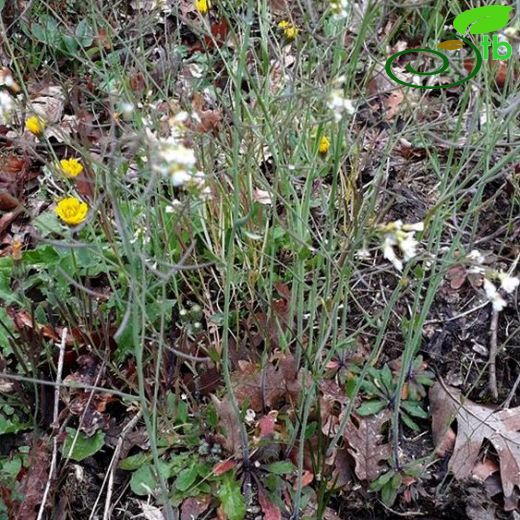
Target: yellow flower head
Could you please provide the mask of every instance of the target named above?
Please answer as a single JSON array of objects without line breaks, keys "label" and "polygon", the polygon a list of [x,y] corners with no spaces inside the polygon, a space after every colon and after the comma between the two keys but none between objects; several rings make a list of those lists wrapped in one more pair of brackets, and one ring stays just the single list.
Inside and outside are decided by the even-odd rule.
[{"label": "yellow flower head", "polygon": [[83,222],[86,218],[88,211],[88,205],[75,197],[67,197],[59,201],[55,210],[56,214],[67,224],[72,225],[77,225]]},{"label": "yellow flower head", "polygon": [[295,40],[299,32],[299,29],[295,26],[287,21],[283,20],[285,21],[280,21],[278,24],[278,28],[282,30],[285,37],[287,41],[291,41]]},{"label": "yellow flower head", "polygon": [[199,13],[203,15],[207,14],[211,6],[211,4],[209,0],[194,0],[194,4],[195,8]]},{"label": "yellow flower head", "polygon": [[25,126],[28,131],[37,136],[41,135],[45,129],[45,122],[38,116],[35,115],[28,118],[25,123]]},{"label": "yellow flower head", "polygon": [[72,158],[70,159],[64,159],[60,160],[60,166],[63,173],[66,177],[70,178],[74,178],[78,176],[84,169],[82,165],[79,160],[80,159]]},{"label": "yellow flower head", "polygon": [[320,154],[326,154],[329,150],[330,146],[330,142],[328,138],[326,136],[322,136],[320,139],[318,149]]}]

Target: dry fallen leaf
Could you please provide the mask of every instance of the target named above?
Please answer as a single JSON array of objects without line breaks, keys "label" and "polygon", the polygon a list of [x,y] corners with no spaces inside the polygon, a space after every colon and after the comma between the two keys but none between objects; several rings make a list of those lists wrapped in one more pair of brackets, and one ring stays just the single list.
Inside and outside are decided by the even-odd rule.
[{"label": "dry fallen leaf", "polygon": [[215,396],[211,396],[219,418],[221,427],[224,432],[223,442],[227,451],[231,453],[238,453],[241,447],[240,432],[240,423],[238,418],[234,411],[231,403],[228,398],[220,400]]},{"label": "dry fallen leaf", "polygon": [[239,361],[239,370],[234,371],[232,376],[236,398],[240,405],[247,401],[250,408],[257,412],[262,411],[265,406],[273,408],[281,401],[290,402],[297,402],[301,387],[301,382],[292,356],[281,357],[276,368],[271,362],[261,369],[257,364],[245,361]]},{"label": "dry fallen leaf", "polygon": [[457,420],[457,436],[449,466],[456,479],[461,480],[466,479],[472,475],[478,460],[482,444],[486,438],[496,449],[500,466],[500,474],[505,500],[513,494],[515,486],[520,487],[520,407],[497,411],[490,407],[476,404],[468,399],[464,399],[460,390],[452,387],[444,387],[437,382],[430,390],[429,396],[432,409],[432,432],[435,445],[442,442],[453,420]]},{"label": "dry fallen leaf", "polygon": [[355,460],[355,474],[361,480],[365,480],[370,482],[376,479],[385,468],[380,463],[387,460],[391,454],[391,446],[382,442],[384,437],[381,433],[382,426],[389,418],[389,414],[387,410],[376,415],[369,417],[356,417],[348,423],[344,437],[350,446],[348,451]]},{"label": "dry fallen leaf", "polygon": [[193,114],[196,121],[194,125],[192,125],[197,132],[208,133],[216,131],[222,120],[222,113],[220,110],[205,108],[206,102],[203,95],[197,92],[193,96],[192,102]]},{"label": "dry fallen leaf", "polygon": [[208,508],[211,502],[211,495],[200,495],[196,497],[190,497],[186,499],[183,503],[181,507],[181,511],[180,520],[195,520],[199,518]]},{"label": "dry fallen leaf", "polygon": [[21,520],[34,520],[42,503],[50,465],[50,454],[47,442],[41,438],[36,438],[29,453],[29,463],[27,472],[24,474],[20,482],[20,493],[23,498],[20,504],[17,513],[12,517]]},{"label": "dry fallen leaf", "polygon": [[450,281],[450,287],[455,290],[460,289],[463,285],[466,279],[467,274],[467,270],[464,266],[458,265],[460,266],[455,266],[449,269],[446,274],[446,278]]},{"label": "dry fallen leaf", "polygon": [[141,501],[139,502],[143,512],[142,516],[147,520],[164,520],[164,515],[160,509],[145,502]]},{"label": "dry fallen leaf", "polygon": [[272,502],[269,498],[264,488],[260,486],[258,488],[258,500],[264,515],[264,520],[281,520],[282,517],[281,512],[277,505]]},{"label": "dry fallen leaf", "polygon": [[61,86],[56,86],[50,85],[38,92],[38,96],[33,99],[30,106],[32,111],[41,117],[48,123],[58,123],[61,119],[63,112],[65,101],[65,92]]}]

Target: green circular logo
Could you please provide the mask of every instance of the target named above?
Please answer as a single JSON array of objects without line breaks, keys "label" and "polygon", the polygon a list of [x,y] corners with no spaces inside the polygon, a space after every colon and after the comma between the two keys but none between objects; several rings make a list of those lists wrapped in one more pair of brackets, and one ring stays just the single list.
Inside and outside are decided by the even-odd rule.
[{"label": "green circular logo", "polygon": [[412,87],[422,89],[444,89],[459,86],[475,77],[481,69],[483,59],[478,47],[474,45],[471,41],[463,37],[458,38],[469,46],[475,54],[476,62],[473,68],[469,74],[463,78],[450,84],[426,86],[405,82],[396,76],[392,69],[393,62],[400,57],[408,54],[417,53],[430,53],[441,59],[442,64],[434,70],[425,72],[418,71],[410,64],[406,65],[405,70],[411,74],[423,76],[432,76],[444,73],[449,69],[449,62],[447,56],[443,53],[437,50],[425,48],[408,49],[394,54],[388,58],[385,65],[385,69],[389,77],[394,81],[404,86]]}]

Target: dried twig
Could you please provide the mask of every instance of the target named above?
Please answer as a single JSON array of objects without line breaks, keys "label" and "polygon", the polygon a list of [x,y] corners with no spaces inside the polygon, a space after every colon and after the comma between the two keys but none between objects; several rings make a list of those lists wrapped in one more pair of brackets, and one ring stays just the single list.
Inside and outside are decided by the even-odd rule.
[{"label": "dried twig", "polygon": [[115,469],[116,470],[121,450],[126,436],[136,425],[142,415],[142,411],[139,411],[127,424],[123,429],[119,437],[110,463],[104,480],[101,487],[98,497],[92,511],[90,518],[93,518],[101,492],[108,478],[108,484],[103,516],[103,520],[109,520],[110,518],[112,508],[111,504],[113,492]]},{"label": "dried twig", "polygon": [[492,395],[494,399],[498,399],[498,393],[496,377],[496,367],[497,345],[497,337],[498,319],[499,311],[493,309],[492,313],[490,329],[490,338],[489,361],[489,388]]},{"label": "dried twig", "polygon": [[59,417],[59,410],[60,388],[61,384],[65,350],[67,333],[68,333],[67,327],[64,327],[62,331],[61,340],[59,348],[59,356],[57,369],[54,404],[53,417],[53,429],[56,432],[53,439],[53,449],[50,470],[37,518],[37,520],[41,520],[45,511],[45,507],[53,478],[56,470],[58,447],[57,432],[59,428],[58,415]]}]

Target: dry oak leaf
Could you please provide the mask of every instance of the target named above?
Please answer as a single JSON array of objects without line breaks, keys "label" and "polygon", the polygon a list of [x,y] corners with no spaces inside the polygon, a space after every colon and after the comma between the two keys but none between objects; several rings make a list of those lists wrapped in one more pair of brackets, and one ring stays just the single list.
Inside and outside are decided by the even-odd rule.
[{"label": "dry oak leaf", "polygon": [[192,101],[193,114],[195,121],[194,129],[198,132],[204,133],[208,133],[216,131],[222,120],[222,111],[215,109],[205,109],[205,100],[202,94],[195,92]]},{"label": "dry oak leaf", "polygon": [[182,503],[180,519],[183,520],[195,520],[202,516],[208,508],[211,502],[211,495],[200,495],[197,497],[189,497]]},{"label": "dry oak leaf", "polygon": [[249,402],[248,406],[256,412],[262,411],[264,407],[274,408],[281,401],[292,403],[297,401],[301,390],[302,379],[296,366],[294,356],[282,356],[279,360],[278,367],[269,362],[263,369],[255,363],[242,360],[238,362],[239,369],[233,372],[232,377],[236,399],[240,405]]},{"label": "dry oak leaf", "polygon": [[[370,482],[376,479],[384,469],[380,462],[388,460],[391,454],[391,446],[382,442],[384,437],[381,433],[382,427],[387,420],[388,422],[390,415],[386,410],[373,416],[367,417],[354,417],[354,421],[349,421],[344,437],[350,446],[347,450],[355,460],[355,474],[361,480],[365,480]],[[356,420],[357,426],[354,423]]]},{"label": "dry oak leaf", "polygon": [[240,429],[240,423],[238,418],[228,397],[219,400],[215,395],[211,395],[212,400],[219,417],[219,422],[224,434],[223,440],[223,444],[227,451],[231,453],[239,453],[241,448]]},{"label": "dry oak leaf", "polygon": [[449,466],[456,479],[461,480],[471,477],[478,461],[481,447],[485,439],[492,443],[497,452],[500,465],[500,474],[504,496],[506,500],[513,494],[515,486],[520,487],[520,407],[497,411],[490,407],[476,404],[468,399],[464,399],[460,390],[437,383],[430,390],[429,395],[432,414],[432,430],[433,440],[436,445],[442,442],[453,420],[457,420],[457,436]]}]

